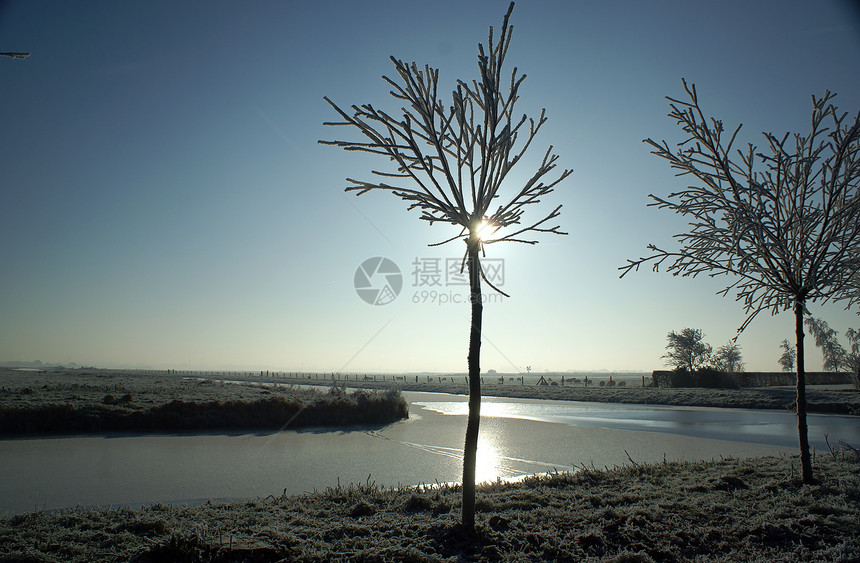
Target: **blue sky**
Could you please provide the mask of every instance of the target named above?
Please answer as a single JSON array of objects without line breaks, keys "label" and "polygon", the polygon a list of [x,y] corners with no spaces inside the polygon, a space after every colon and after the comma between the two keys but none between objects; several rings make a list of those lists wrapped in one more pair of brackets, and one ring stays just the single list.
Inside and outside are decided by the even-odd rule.
[{"label": "blue sky", "polygon": [[[461,242],[437,249],[426,246],[454,235],[443,226],[429,227],[393,196],[343,194],[347,176],[365,178],[383,162],[316,143],[347,134],[321,124],[336,117],[323,95],[343,106],[368,102],[395,110],[380,75],[393,73],[389,55],[439,68],[443,85],[476,77],[476,44],[501,23],[508,0],[416,2],[406,1],[322,2],[0,2],[0,51],[31,51],[25,61],[0,57],[0,193],[4,218],[0,223],[0,361],[29,360],[122,366],[339,371],[464,371],[470,312],[462,285],[413,286],[414,260],[432,263],[461,256]],[[684,279],[643,271],[619,280],[617,267],[684,229],[683,220],[646,207],[648,193],[664,195],[684,185],[641,139],[683,139],[667,114],[666,95],[682,95],[681,77],[696,84],[704,110],[730,124],[743,123],[744,140],[760,143],[760,131],[807,131],[812,95],[835,90],[840,109],[855,114],[860,108],[860,22],[848,3],[784,1],[652,2],[522,0],[513,11],[514,37],[508,61],[527,74],[517,108],[534,116],[544,106],[549,120],[532,150],[536,159],[550,143],[564,166],[575,170],[545,204],[562,204],[563,237],[544,237],[538,246],[492,245],[487,256],[504,260],[506,298],[485,305],[483,368],[507,372],[522,370],[648,370],[661,368],[667,331],[700,327],[715,347],[728,341],[745,318],[738,302],[715,295],[721,280]],[[778,343],[793,335],[793,317],[761,315],[740,338],[748,370],[777,370]],[[405,276],[399,297],[387,305],[368,306],[352,288],[356,267],[371,256],[389,257]],[[811,310],[842,334],[860,318],[831,304]],[[821,356],[808,345],[809,369],[819,369]],[[437,290],[436,304],[420,293]]]}]

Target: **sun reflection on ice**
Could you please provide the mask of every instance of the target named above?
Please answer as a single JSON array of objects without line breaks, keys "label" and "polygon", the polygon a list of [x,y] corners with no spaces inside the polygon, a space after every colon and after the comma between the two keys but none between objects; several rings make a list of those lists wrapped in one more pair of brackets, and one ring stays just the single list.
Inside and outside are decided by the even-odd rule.
[{"label": "sun reflection on ice", "polygon": [[483,437],[478,442],[476,461],[476,483],[480,483],[496,481],[501,477],[501,457],[494,443]]}]

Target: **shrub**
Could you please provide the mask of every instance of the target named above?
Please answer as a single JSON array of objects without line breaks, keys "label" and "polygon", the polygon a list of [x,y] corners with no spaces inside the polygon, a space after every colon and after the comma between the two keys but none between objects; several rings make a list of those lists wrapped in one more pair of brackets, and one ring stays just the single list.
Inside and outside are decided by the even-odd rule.
[{"label": "shrub", "polygon": [[105,395],[100,404],[78,405],[44,405],[32,407],[0,409],[0,434],[41,433],[68,433],[114,431],[186,431],[227,428],[280,429],[314,425],[337,426],[387,423],[408,417],[408,405],[399,390],[384,391],[358,391],[349,394],[309,392],[306,397],[293,399],[280,396],[271,396],[251,401],[210,401],[206,402],[176,400],[142,410],[131,408],[116,408],[112,406],[131,403],[133,398],[130,392],[119,398],[111,394]]},{"label": "shrub", "polygon": [[732,377],[727,373],[711,367],[702,367],[697,369],[693,376],[693,386],[705,388],[737,388],[737,385]]},{"label": "shrub", "polygon": [[711,388],[738,388],[734,380],[729,374],[712,367],[700,367],[693,372],[689,372],[686,367],[680,367],[670,372],[669,383],[669,387],[688,387]]}]

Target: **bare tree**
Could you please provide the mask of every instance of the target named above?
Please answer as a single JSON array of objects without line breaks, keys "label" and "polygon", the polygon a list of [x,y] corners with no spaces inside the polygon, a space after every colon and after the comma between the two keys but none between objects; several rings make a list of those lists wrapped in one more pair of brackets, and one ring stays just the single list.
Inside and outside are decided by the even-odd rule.
[{"label": "bare tree", "polygon": [[735,341],[731,341],[726,344],[718,348],[711,357],[711,361],[714,367],[721,371],[729,373],[736,373],[744,371],[745,365],[742,360],[741,346]]},{"label": "bare tree", "polygon": [[672,331],[667,334],[666,354],[662,357],[666,359],[666,363],[677,368],[685,368],[691,372],[703,365],[709,360],[712,352],[712,347],[703,341],[704,335],[700,329],[685,328],[679,333]]},{"label": "bare tree", "polygon": [[778,361],[784,372],[788,372],[794,369],[796,358],[796,352],[794,348],[787,339],[784,339],[780,345],[783,352]]},{"label": "bare tree", "polygon": [[812,97],[813,108],[810,133],[778,136],[764,132],[766,147],[762,153],[752,143],[737,151],[732,147],[741,128],[740,124],[727,139],[722,121],[705,116],[700,107],[695,87],[683,82],[689,101],[670,98],[670,115],[688,136],[674,152],[667,143],[646,139],[654,154],[667,160],[680,176],[691,176],[696,183],[665,198],[652,195],[650,205],[690,217],[690,231],[675,236],[681,248],[669,251],[650,243],[651,255],[634,260],[621,267],[621,277],[649,261],[656,272],[664,262],[671,274],[694,277],[703,273],[709,276],[729,275],[734,279],[719,294],[726,295],[733,290],[748,316],[737,331],[741,332],[761,311],[777,312],[794,309],[797,358],[797,417],[803,481],[809,484],[813,479],[807,432],[803,340],[803,315],[808,303],[841,297],[860,264],[860,116],[848,120],[831,102],[834,96],[828,91],[820,98]]},{"label": "bare tree", "polygon": [[479,78],[469,83],[458,80],[449,107],[438,97],[439,71],[428,66],[420,67],[391,57],[397,73],[397,79],[382,77],[391,87],[391,95],[402,104],[398,118],[369,104],[351,106],[351,113],[325,98],[343,120],[328,124],[354,127],[365,137],[364,141],[320,141],[321,143],[382,156],[394,164],[391,170],[374,170],[375,179],[366,181],[347,178],[353,184],[345,189],[360,195],[376,190],[389,192],[407,202],[409,210],[418,209],[421,219],[428,222],[454,225],[460,232],[431,246],[462,240],[466,246],[461,270],[467,266],[470,285],[471,323],[468,358],[469,388],[469,410],[464,451],[462,523],[466,529],[474,529],[476,455],[480,414],[480,352],[482,321],[482,280],[497,291],[484,275],[480,259],[487,245],[499,242],[538,243],[531,237],[538,233],[564,234],[558,225],[548,226],[560,213],[560,204],[536,220],[525,222],[525,211],[532,208],[572,171],[563,170],[551,179],[545,179],[556,167],[557,156],[547,149],[538,168],[503,199],[501,190],[510,171],[519,162],[546,120],[544,109],[536,120],[513,112],[519,89],[525,78],[515,67],[508,77],[503,76],[502,66],[509,47],[513,28],[508,23],[515,4],[511,3],[496,41],[491,26],[486,50],[481,43],[478,48]]}]

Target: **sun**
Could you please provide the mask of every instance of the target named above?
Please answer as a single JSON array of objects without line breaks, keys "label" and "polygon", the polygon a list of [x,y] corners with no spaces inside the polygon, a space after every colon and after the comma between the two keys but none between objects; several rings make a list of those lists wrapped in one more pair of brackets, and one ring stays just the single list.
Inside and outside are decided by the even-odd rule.
[{"label": "sun", "polygon": [[480,223],[477,228],[477,238],[482,241],[486,241],[486,240],[491,238],[499,228],[498,226],[485,219],[483,219]]}]

